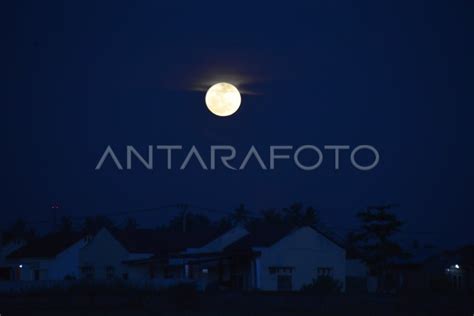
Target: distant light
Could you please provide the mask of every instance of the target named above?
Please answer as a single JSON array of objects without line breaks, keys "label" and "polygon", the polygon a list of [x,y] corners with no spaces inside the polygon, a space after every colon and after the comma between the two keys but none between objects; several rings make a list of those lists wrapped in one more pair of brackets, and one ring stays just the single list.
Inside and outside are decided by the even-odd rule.
[{"label": "distant light", "polygon": [[454,267],[457,269],[460,269],[460,266],[457,264],[456,263]]},{"label": "distant light", "polygon": [[206,273],[207,274],[208,273],[208,269],[207,268],[203,268],[202,271],[202,273]]},{"label": "distant light", "polygon": [[24,267],[23,266],[21,263],[19,266],[20,269]]}]

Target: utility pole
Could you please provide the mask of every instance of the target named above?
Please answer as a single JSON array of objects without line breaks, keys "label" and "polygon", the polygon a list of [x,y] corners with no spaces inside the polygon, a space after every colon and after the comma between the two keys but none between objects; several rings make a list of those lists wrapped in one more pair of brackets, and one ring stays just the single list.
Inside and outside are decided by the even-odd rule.
[{"label": "utility pole", "polygon": [[183,232],[186,232],[187,227],[187,219],[188,209],[188,205],[183,203],[184,204],[178,204],[178,209],[179,207],[182,211],[182,228]]}]

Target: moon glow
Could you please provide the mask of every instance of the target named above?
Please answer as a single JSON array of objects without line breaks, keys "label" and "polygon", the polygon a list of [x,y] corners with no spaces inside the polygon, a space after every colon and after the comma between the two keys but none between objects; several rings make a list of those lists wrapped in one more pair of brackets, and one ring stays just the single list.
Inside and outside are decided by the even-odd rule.
[{"label": "moon glow", "polygon": [[227,83],[222,82],[213,85],[209,88],[206,94],[205,98],[205,102],[209,110],[214,114],[218,116],[229,116],[235,113],[239,109],[241,102],[241,96],[238,90],[234,85]]}]

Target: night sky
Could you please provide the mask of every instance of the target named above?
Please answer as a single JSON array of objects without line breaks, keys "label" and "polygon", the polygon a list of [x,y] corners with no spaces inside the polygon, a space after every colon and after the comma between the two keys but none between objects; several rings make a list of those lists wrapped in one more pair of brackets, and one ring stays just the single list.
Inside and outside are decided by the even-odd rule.
[{"label": "night sky", "polygon": [[[405,223],[404,238],[450,246],[474,242],[472,194],[474,175],[472,141],[474,46],[473,36],[474,6],[472,1],[406,1],[374,1],[361,3],[352,1],[311,1],[312,5],[287,7],[231,2],[210,8],[201,6],[161,7],[155,2],[65,2],[15,1],[3,10],[2,70],[4,76],[2,110],[2,226],[6,226],[20,216],[30,221],[51,220],[51,203],[61,204],[59,215],[82,216],[155,207],[182,202],[230,212],[242,202],[252,211],[272,207],[281,208],[297,201],[316,207],[327,225],[342,235],[356,225],[355,214],[369,204],[398,203],[397,213]],[[364,172],[351,168],[347,152],[341,158],[341,170],[332,170],[333,154],[325,151],[324,164],[315,171],[301,171],[290,161],[278,161],[276,170],[264,171],[252,160],[246,170],[239,172],[219,168],[214,171],[203,171],[194,160],[186,170],[166,170],[165,153],[155,151],[155,167],[153,172],[138,165],[132,170],[118,171],[109,160],[99,172],[93,169],[109,144],[124,162],[126,144],[146,152],[147,145],[182,144],[184,151],[176,154],[173,163],[179,165],[193,144],[207,158],[210,145],[226,144],[235,146],[241,159],[253,144],[265,155],[270,145],[372,145],[380,151],[380,163],[374,170]],[[221,80],[233,83],[243,92],[241,109],[234,115],[222,119],[209,112],[204,103],[205,88]],[[155,226],[178,213],[172,209],[146,215],[141,219],[143,226]]]}]

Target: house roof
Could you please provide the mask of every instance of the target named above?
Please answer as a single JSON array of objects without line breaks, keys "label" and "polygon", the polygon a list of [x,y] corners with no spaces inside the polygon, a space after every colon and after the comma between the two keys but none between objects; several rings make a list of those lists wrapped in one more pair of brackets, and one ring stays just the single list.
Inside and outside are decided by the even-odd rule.
[{"label": "house roof", "polygon": [[211,230],[196,232],[181,232],[159,231],[151,229],[137,229],[133,230],[112,231],[112,233],[117,240],[131,253],[143,253],[164,254],[182,251],[187,248],[199,247],[204,245],[220,234],[220,231],[209,229]]},{"label": "house roof", "polygon": [[223,251],[230,251],[245,250],[250,249],[253,247],[267,247],[272,245],[290,233],[294,229],[287,226],[267,224],[260,224],[252,226],[248,229],[249,233],[235,242],[226,247]]},{"label": "house roof", "polygon": [[82,238],[84,234],[78,233],[74,233],[52,233],[39,238],[32,241],[23,246],[9,254],[6,258],[9,259],[32,258],[50,258],[54,257],[66,249],[74,244]]},{"label": "house roof", "polygon": [[[300,228],[293,228],[286,225],[266,224],[262,223],[253,226],[249,228],[249,234],[238,240],[230,245],[223,250],[226,251],[236,251],[249,250],[256,247],[268,247],[274,244],[292,232]],[[321,231],[317,228],[312,226],[307,226],[318,232],[326,238],[340,247],[342,247],[340,243],[336,241],[325,233]]]}]

